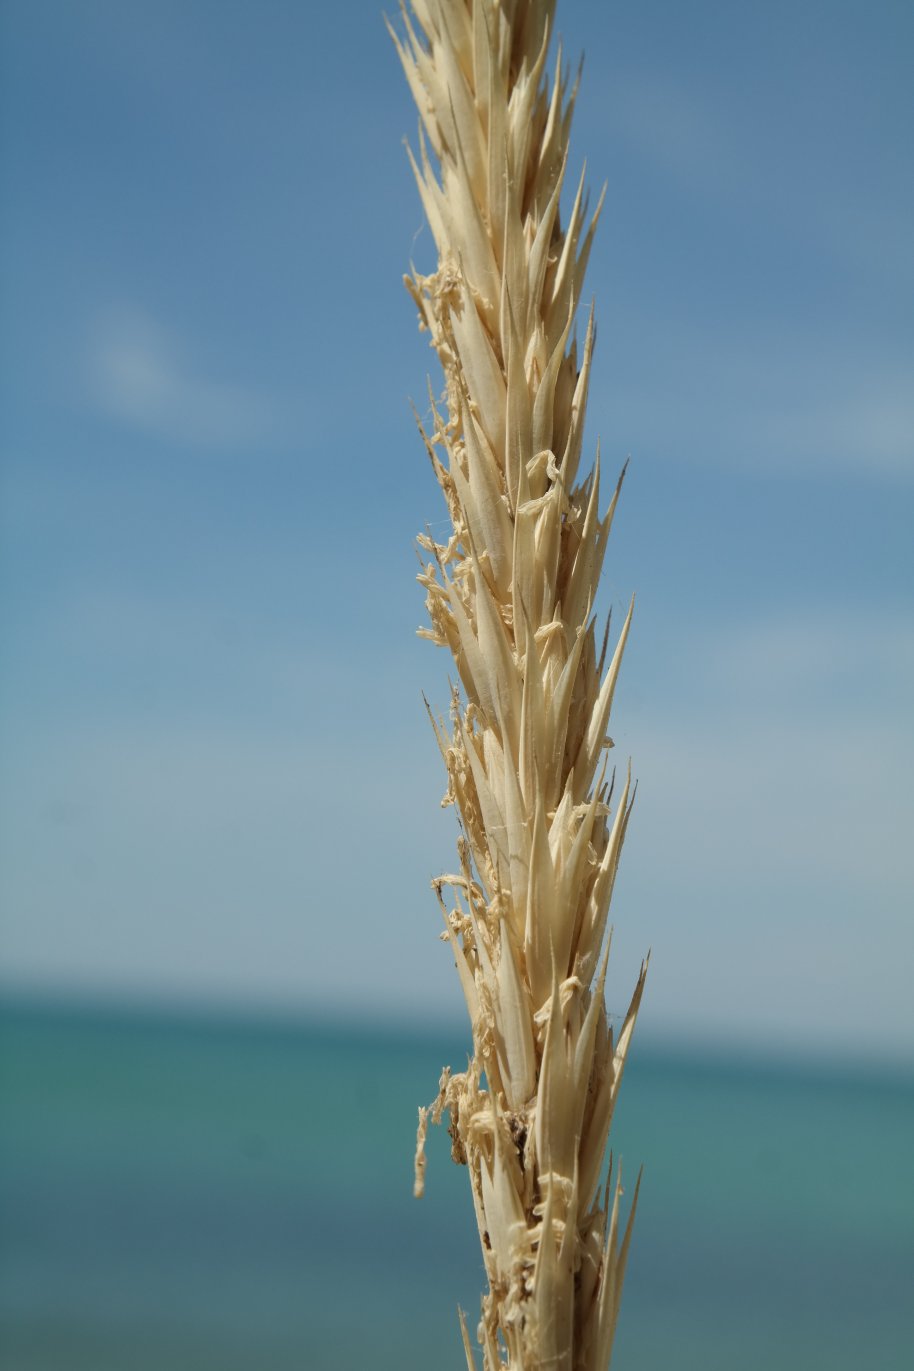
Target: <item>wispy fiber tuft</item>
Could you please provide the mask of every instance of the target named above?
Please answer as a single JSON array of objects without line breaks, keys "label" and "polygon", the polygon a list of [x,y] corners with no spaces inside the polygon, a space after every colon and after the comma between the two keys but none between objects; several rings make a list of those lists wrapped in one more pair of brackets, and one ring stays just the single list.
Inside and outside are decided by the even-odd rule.
[{"label": "wispy fiber tuft", "polygon": [[[596,592],[622,477],[606,509],[601,508],[599,463],[581,473],[583,424],[595,340],[592,310],[579,348],[574,323],[600,205],[591,217],[582,172],[564,225],[560,212],[575,91],[559,55],[551,78],[546,71],[555,0],[414,0],[393,37],[421,117],[418,151],[410,157],[439,256],[435,273],[405,278],[445,374],[446,392],[417,423],[447,504],[451,525],[446,541],[420,536],[430,639],[453,653],[458,679],[448,720],[431,718],[448,777],[445,801],[459,812],[458,870],[433,882],[472,1024],[473,1054],[465,1073],[443,1073],[437,1100],[420,1114],[415,1193],[424,1189],[426,1127],[449,1111],[454,1160],[468,1166],[488,1281],[478,1333],[485,1369],[601,1371],[609,1365],[637,1193],[625,1223],[620,1217],[621,1168],[611,1162],[602,1186],[609,1130],[644,984],[645,963],[617,1040],[604,1007],[609,904],[633,800],[632,776],[608,773],[609,717],[632,612],[630,607],[612,653],[594,615]],[[464,1316],[460,1316],[468,1367],[476,1358]]]}]

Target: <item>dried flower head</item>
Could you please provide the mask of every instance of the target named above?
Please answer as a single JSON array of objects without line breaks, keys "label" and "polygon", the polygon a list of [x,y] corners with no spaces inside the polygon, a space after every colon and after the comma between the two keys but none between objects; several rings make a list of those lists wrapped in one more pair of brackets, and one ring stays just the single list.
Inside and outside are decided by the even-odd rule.
[{"label": "dried flower head", "polygon": [[[621,1234],[619,1167],[601,1183],[609,1129],[644,983],[645,963],[617,1040],[604,1010],[610,900],[633,798],[630,769],[618,786],[607,775],[609,712],[631,620],[631,607],[607,662],[609,623],[599,645],[593,605],[621,481],[601,514],[599,459],[581,474],[583,424],[594,342],[592,310],[580,353],[573,328],[600,206],[590,218],[582,174],[564,227],[559,210],[575,93],[559,57],[551,81],[545,72],[555,0],[413,0],[400,37],[391,30],[421,117],[418,157],[410,157],[439,258],[434,274],[411,273],[406,282],[442,366],[446,390],[419,428],[446,501],[451,527],[445,542],[421,536],[429,638],[452,652],[459,678],[448,721],[432,719],[447,774],[447,794],[459,815],[458,869],[434,883],[471,1020],[474,1052],[466,1073],[444,1073],[435,1105],[420,1112],[415,1191],[423,1191],[425,1128],[449,1110],[454,1158],[468,1166],[488,1279],[479,1332],[485,1368],[605,1368],[609,1362],[637,1193]],[[465,1322],[463,1335],[469,1367],[475,1360]]]}]

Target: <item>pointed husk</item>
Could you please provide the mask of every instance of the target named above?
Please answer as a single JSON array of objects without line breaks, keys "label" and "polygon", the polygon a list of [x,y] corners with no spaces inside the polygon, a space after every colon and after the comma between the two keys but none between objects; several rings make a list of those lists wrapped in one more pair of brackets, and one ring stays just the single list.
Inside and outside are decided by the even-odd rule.
[{"label": "pointed husk", "polygon": [[[465,1074],[444,1073],[430,1118],[450,1110],[454,1158],[468,1165],[489,1286],[478,1331],[485,1371],[505,1366],[521,1371],[604,1371],[609,1362],[635,1208],[619,1238],[621,1171],[611,1167],[602,1203],[598,1193],[611,1121],[644,984],[643,968],[616,1044],[604,1005],[609,905],[633,798],[630,773],[617,795],[606,779],[609,716],[632,615],[630,607],[608,667],[598,649],[593,608],[619,487],[601,515],[599,461],[579,478],[584,416],[595,335],[592,310],[580,358],[573,330],[600,205],[589,219],[583,171],[563,227],[560,209],[575,94],[559,55],[552,78],[546,72],[555,0],[416,0],[402,11],[402,36],[389,26],[421,117],[418,156],[409,155],[438,254],[437,270],[426,276],[414,269],[406,281],[444,372],[445,395],[419,424],[453,525],[444,542],[420,537],[429,627],[422,633],[453,653],[459,681],[448,722],[432,719],[448,775],[447,802],[456,804],[461,821],[460,872],[434,882],[472,1025],[474,1051]],[[421,1192],[428,1110],[422,1110],[417,1151],[417,1192]],[[469,1332],[460,1314],[467,1365],[475,1365]]]}]

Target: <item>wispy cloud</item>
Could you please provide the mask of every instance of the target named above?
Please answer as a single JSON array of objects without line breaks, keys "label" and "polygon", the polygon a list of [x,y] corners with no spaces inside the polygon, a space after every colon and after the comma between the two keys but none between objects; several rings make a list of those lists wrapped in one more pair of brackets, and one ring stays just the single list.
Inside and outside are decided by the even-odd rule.
[{"label": "wispy cloud", "polygon": [[891,376],[884,374],[869,380],[852,379],[846,388],[836,386],[836,395],[794,399],[782,415],[773,408],[762,420],[761,427],[768,437],[769,449],[784,464],[799,462],[820,467],[830,464],[843,468],[851,467],[886,477],[914,477],[914,404],[909,387],[910,376],[893,383]]},{"label": "wispy cloud", "polygon": [[737,699],[741,708],[761,695],[776,706],[806,704],[812,695],[821,707],[832,697],[846,698],[848,691],[864,704],[891,691],[900,700],[914,698],[914,621],[909,615],[881,613],[829,610],[795,611],[781,617],[734,625],[724,635],[719,632],[706,643],[696,658],[704,676],[700,688],[705,698],[714,699],[722,693]]},{"label": "wispy cloud", "polygon": [[181,444],[212,449],[235,449],[282,441],[289,433],[288,407],[258,387],[245,382],[207,375],[180,341],[158,322],[137,311],[121,310],[101,316],[91,330],[88,351],[87,385],[89,398],[94,407],[107,416]]},{"label": "wispy cloud", "polygon": [[[849,175],[848,152],[823,157],[820,127],[813,121],[800,122],[786,133],[783,125],[768,126],[759,119],[757,105],[719,104],[692,85],[650,71],[620,73],[612,93],[613,133],[678,187],[713,199],[727,215],[740,205],[776,234],[817,248],[897,286],[909,288],[914,280],[903,166],[898,177],[867,186],[869,194],[861,194],[870,168],[857,161]],[[844,119],[853,125],[852,111]]]},{"label": "wispy cloud", "polygon": [[[850,473],[883,481],[914,480],[914,403],[905,359],[884,340],[836,340],[821,323],[788,321],[755,325],[749,320],[718,321],[712,333],[698,320],[643,317],[620,321],[620,334],[637,341],[641,370],[619,375],[614,392],[594,399],[593,422],[604,435],[625,429],[624,438],[664,456],[767,473],[781,477]],[[645,358],[650,364],[649,379],[644,380]]]},{"label": "wispy cloud", "polygon": [[[427,880],[452,859],[453,816],[435,805],[444,784],[435,748],[425,733],[409,670],[381,662],[372,667],[370,705],[348,641],[297,654],[269,633],[244,632],[245,651],[207,626],[208,605],[169,607],[122,591],[75,598],[52,629],[70,633],[94,662],[91,693],[81,698],[68,677],[69,707],[29,745],[10,742],[4,811],[5,881],[13,973],[94,977],[96,981],[269,998],[302,993],[356,1006],[382,962],[388,1009],[407,1002],[436,1014],[455,1006]],[[761,1037],[790,1030],[809,1042],[912,1046],[906,969],[913,954],[908,849],[912,747],[908,701],[914,693],[914,635],[903,618],[805,606],[783,616],[720,623],[700,639],[672,640],[661,691],[637,709],[621,697],[617,757],[632,749],[640,787],[617,899],[616,965],[622,975],[653,942],[652,1019],[663,1029]],[[143,683],[114,708],[98,695],[97,681],[124,662]],[[359,825],[358,862],[341,878],[339,854],[356,818]],[[394,902],[408,936],[379,939]],[[354,967],[351,950],[356,942],[373,950]],[[868,1007],[862,1028],[848,1017],[860,1004]]]},{"label": "wispy cloud", "polygon": [[677,881],[712,904],[730,886],[743,887],[750,902],[761,888],[774,892],[789,882],[771,915],[772,925],[794,923],[797,892],[788,886],[799,877],[816,896],[810,933],[819,932],[826,908],[845,921],[868,895],[879,900],[879,913],[867,912],[876,927],[897,923],[910,883],[910,865],[902,834],[913,818],[908,781],[914,762],[908,703],[914,695],[914,624],[905,616],[846,614],[806,610],[781,618],[719,626],[700,640],[669,644],[677,669],[677,691],[638,710],[626,728],[625,745],[632,747],[645,785],[641,803]]},{"label": "wispy cloud", "polygon": [[914,479],[914,402],[911,385],[912,337],[900,304],[914,285],[914,258],[909,249],[910,190],[903,176],[894,174],[870,130],[858,128],[854,105],[839,110],[824,142],[822,124],[800,105],[773,110],[771,120],[759,119],[758,97],[705,90],[690,78],[631,71],[620,76],[611,95],[613,132],[655,180],[665,181],[670,205],[680,205],[692,230],[702,221],[708,252],[695,249],[694,261],[707,311],[691,289],[666,317],[651,318],[641,310],[616,324],[633,355],[650,359],[650,380],[635,377],[619,386],[621,407],[632,414],[632,439],[681,458],[770,473],[773,477],[850,473],[886,482]]},{"label": "wispy cloud", "polygon": [[664,171],[697,187],[709,182],[714,183],[728,170],[732,157],[725,131],[710,109],[701,104],[692,94],[670,80],[663,80],[655,74],[643,71],[628,77],[619,75],[612,90],[613,129],[615,136],[623,140]]},{"label": "wispy cloud", "polygon": [[630,832],[618,903],[623,955],[636,952],[632,928],[660,950],[653,986],[655,1021],[667,1026],[786,1040],[792,1034],[811,1043],[914,1049],[905,969],[914,955],[914,927],[911,922],[912,880],[907,838],[914,816],[909,792],[914,753],[908,703],[914,692],[914,635],[911,624],[885,613],[867,624],[859,613],[845,617],[809,609],[784,618],[721,626],[701,640],[674,646],[678,690],[628,713],[621,749],[632,749],[640,783],[636,819]]}]

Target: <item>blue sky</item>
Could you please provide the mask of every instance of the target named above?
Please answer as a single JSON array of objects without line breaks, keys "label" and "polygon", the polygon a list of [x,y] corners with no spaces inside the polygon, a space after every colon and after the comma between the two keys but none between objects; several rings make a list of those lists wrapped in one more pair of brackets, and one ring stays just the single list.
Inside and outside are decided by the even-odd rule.
[{"label": "blue sky", "polygon": [[[422,1019],[459,1016],[459,990],[439,932],[428,878],[451,865],[453,819],[437,809],[443,783],[419,695],[446,703],[448,661],[412,635],[423,617],[412,537],[443,513],[408,411],[434,365],[400,281],[411,257],[427,266],[432,250],[401,145],[417,122],[375,4],[5,0],[2,22],[2,583],[0,842],[4,984],[13,988]],[[631,752],[641,785],[616,898],[611,1007],[621,1006],[647,945],[654,955],[642,1022],[660,1037],[910,1054],[914,926],[910,853],[914,653],[911,528],[914,511],[914,179],[910,156],[914,11],[905,3],[559,2],[559,23],[569,54],[587,53],[572,156],[609,195],[590,270],[600,329],[589,424],[610,472],[632,457],[606,570],[606,603],[639,602],[612,730],[621,755]]]}]

